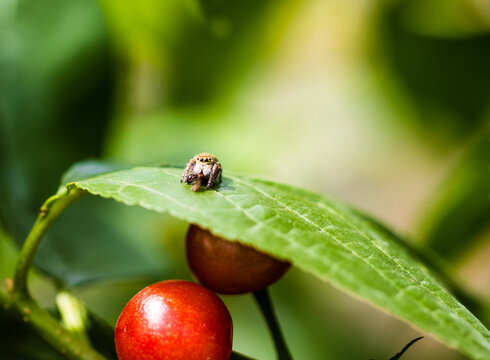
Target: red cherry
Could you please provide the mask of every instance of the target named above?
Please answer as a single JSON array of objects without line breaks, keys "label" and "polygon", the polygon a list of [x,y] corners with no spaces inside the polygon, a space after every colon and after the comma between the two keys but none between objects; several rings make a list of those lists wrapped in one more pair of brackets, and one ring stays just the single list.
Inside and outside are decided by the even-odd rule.
[{"label": "red cherry", "polygon": [[256,291],[264,288],[281,278],[290,267],[289,263],[274,258],[245,245],[223,239],[195,225],[191,225],[186,236],[186,250],[188,263],[193,273],[203,285],[216,292],[224,294],[241,294]]},{"label": "red cherry", "polygon": [[136,294],[125,306],[118,319],[115,331],[115,340],[118,360],[228,360],[232,350],[232,322],[231,317],[225,305],[217,295],[200,285],[191,282],[180,280],[171,280],[156,283],[145,288]]}]

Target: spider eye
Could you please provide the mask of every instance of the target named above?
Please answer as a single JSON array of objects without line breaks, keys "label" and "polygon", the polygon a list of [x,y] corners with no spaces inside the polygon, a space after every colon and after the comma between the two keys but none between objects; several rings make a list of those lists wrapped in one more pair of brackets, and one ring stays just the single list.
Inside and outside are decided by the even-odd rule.
[{"label": "spider eye", "polygon": [[206,157],[205,162],[208,162],[208,159]]}]

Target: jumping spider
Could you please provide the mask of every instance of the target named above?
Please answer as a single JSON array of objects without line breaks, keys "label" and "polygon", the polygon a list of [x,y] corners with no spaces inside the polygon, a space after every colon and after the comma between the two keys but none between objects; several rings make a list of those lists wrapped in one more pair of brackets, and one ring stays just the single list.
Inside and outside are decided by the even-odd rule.
[{"label": "jumping spider", "polygon": [[201,185],[205,185],[207,190],[211,189],[214,185],[218,185],[221,181],[222,168],[218,160],[213,154],[207,153],[202,153],[193,157],[188,163],[184,171],[180,181],[182,183],[189,184],[193,184],[191,190],[195,192],[198,190]]}]

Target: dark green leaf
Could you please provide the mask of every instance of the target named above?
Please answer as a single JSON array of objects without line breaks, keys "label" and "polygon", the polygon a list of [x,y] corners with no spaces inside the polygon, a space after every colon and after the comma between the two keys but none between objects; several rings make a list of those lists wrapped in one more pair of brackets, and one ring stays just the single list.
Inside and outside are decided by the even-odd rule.
[{"label": "dark green leaf", "polygon": [[490,146],[486,138],[465,155],[458,166],[450,174],[445,183],[440,186],[437,190],[434,203],[428,212],[429,216],[425,216],[425,221],[421,233],[421,243],[446,259],[452,261],[462,257],[475,243],[480,235],[490,228],[490,203],[488,199],[490,190],[488,174],[490,155]]},{"label": "dark green leaf", "polygon": [[253,60],[261,53],[261,49],[264,45],[263,31],[269,15],[273,14],[273,9],[277,2],[272,0],[250,0],[245,2],[220,0],[203,0],[201,3],[205,17],[204,21],[198,21],[193,17],[183,25],[177,37],[171,41],[169,51],[170,57],[168,61],[170,69],[169,97],[171,102],[178,105],[203,104],[214,101],[220,98],[228,98],[235,87],[236,82],[242,78]]},{"label": "dark green leaf", "polygon": [[88,322],[86,330],[90,340],[92,344],[97,351],[103,355],[108,359],[117,359],[114,338],[114,328],[107,323],[102,319],[92,312],[88,310]]},{"label": "dark green leaf", "polygon": [[442,286],[423,264],[413,258],[400,241],[373,221],[347,206],[319,195],[281,184],[240,176],[226,172],[222,183],[216,191],[191,192],[189,186],[178,183],[182,169],[141,167],[102,175],[71,184],[93,194],[160,212],[167,212],[181,219],[208,229],[218,235],[231,240],[238,240],[283,259],[290,261],[296,266],[327,280],[344,289],[385,309],[476,359],[488,359],[490,355],[490,332]]},{"label": "dark green leaf", "polygon": [[77,164],[69,168],[63,175],[61,181],[61,185],[63,185],[70,182],[82,180],[97,175],[109,172],[123,169],[128,167],[118,164],[106,162],[102,162],[95,160],[86,160],[77,163]]},{"label": "dark green leaf", "polygon": [[52,276],[62,279],[70,286],[78,285],[89,282],[112,279],[154,277],[158,275],[163,276],[172,265],[171,259],[164,254],[156,254],[146,246],[146,240],[154,236],[155,225],[159,220],[159,216],[138,208],[128,208],[118,204],[91,197],[85,197],[67,209],[53,225],[39,249],[35,259],[36,266]]},{"label": "dark green leaf", "polygon": [[0,19],[0,78],[0,146],[0,219],[19,245],[23,242],[44,199],[54,192],[61,173],[72,163],[88,157],[100,156],[106,125],[111,115],[115,72],[105,22],[96,0],[75,0],[67,2],[61,0],[31,1],[3,1]]},{"label": "dark green leaf", "polygon": [[[460,23],[475,24],[479,18],[474,9],[468,13],[450,8],[454,1],[438,1],[431,7],[426,5],[432,0],[393,1],[383,9],[379,29],[379,39],[374,43],[380,46],[381,51],[383,72],[389,69],[401,86],[403,92],[408,95],[418,114],[411,118],[422,134],[432,142],[452,146],[478,133],[486,123],[490,90],[490,73],[487,68],[490,61],[490,35],[489,30],[470,33],[458,32],[453,25],[448,28],[455,32],[449,37],[426,32],[423,28],[427,22],[433,23],[445,14],[450,14],[461,18]],[[428,21],[424,22],[419,19],[408,20],[415,14],[422,14]],[[468,3],[467,8],[472,8]]]},{"label": "dark green leaf", "polygon": [[[63,279],[65,283],[71,286],[102,280],[121,278],[143,278],[161,276],[172,265],[170,259],[163,254],[155,254],[145,246],[145,240],[156,235],[150,232],[154,229],[153,223],[162,222],[159,215],[149,213],[144,210],[135,208],[129,208],[116,203],[111,203],[95,198],[84,198],[69,208],[62,216],[62,220],[55,223],[38,250],[35,260],[36,265],[45,272],[59,279]],[[121,165],[88,160],[71,167],[63,176],[62,181],[69,182],[87,178],[94,175],[123,168]]]},{"label": "dark green leaf", "polygon": [[21,316],[17,314],[13,314],[0,306],[0,359],[9,360],[62,360],[67,359],[51,347],[26,323],[22,321]]}]

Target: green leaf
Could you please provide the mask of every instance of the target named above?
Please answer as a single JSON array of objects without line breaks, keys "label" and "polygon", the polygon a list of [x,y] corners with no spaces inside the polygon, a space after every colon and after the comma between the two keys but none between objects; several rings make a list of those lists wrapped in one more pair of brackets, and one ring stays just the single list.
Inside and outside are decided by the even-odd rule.
[{"label": "green leaf", "polygon": [[160,219],[157,215],[153,216],[143,209],[129,208],[117,203],[112,203],[96,197],[85,197],[70,206],[61,216],[61,221],[55,222],[44,240],[41,244],[35,258],[35,263],[37,267],[51,276],[61,279],[71,287],[103,280],[133,278],[145,278],[157,276],[164,276],[173,263],[166,253],[155,254],[144,241],[154,235],[155,229],[151,226]]},{"label": "green leaf", "polygon": [[97,351],[103,355],[108,359],[117,359],[114,340],[114,328],[94,313],[87,309],[88,313],[88,322],[86,331],[89,337],[91,343]]},{"label": "green leaf", "polygon": [[113,105],[115,66],[107,28],[99,3],[95,0],[76,0],[67,2],[62,0],[49,0],[38,2],[22,0],[0,2],[0,96],[0,167],[0,220],[19,246],[24,240],[44,199],[55,191],[61,173],[71,164],[84,158],[100,156],[104,138]]},{"label": "green leaf", "polygon": [[170,78],[168,93],[170,104],[187,105],[205,104],[221,98],[227,99],[236,88],[236,83],[243,79],[247,69],[265,49],[267,38],[263,34],[273,15],[277,10],[277,1],[271,0],[250,0],[245,2],[216,0],[202,0],[201,5],[205,16],[204,21],[187,21],[184,26],[170,44],[168,52],[169,56],[167,62],[170,69],[169,74],[178,74]]},{"label": "green leaf", "polygon": [[[379,53],[383,72],[389,71],[395,78],[418,114],[410,118],[422,137],[434,144],[449,146],[460,144],[481,132],[487,122],[488,100],[490,93],[490,73],[487,66],[490,61],[490,32],[483,27],[478,31],[465,31],[453,23],[444,26],[453,33],[445,36],[439,31],[427,31],[427,22],[433,27],[449,14],[472,26],[477,26],[478,21],[473,21],[473,16],[479,17],[478,13],[470,10],[462,0],[458,2],[468,10],[454,8],[455,1],[416,0],[391,2],[381,9],[376,41],[376,49]],[[438,8],[436,21],[432,8]]]},{"label": "green leaf", "polygon": [[[168,276],[168,271],[174,265],[166,253],[157,253],[148,247],[144,240],[155,237],[155,223],[161,223],[165,220],[158,214],[152,214],[140,208],[131,208],[115,202],[108,202],[96,197],[86,197],[69,207],[62,215],[62,221],[55,222],[40,246],[35,258],[35,263],[38,268],[51,276],[62,280],[71,287],[103,280],[140,277],[144,278],[163,277]],[[67,183],[123,168],[120,165],[89,160],[78,163],[67,171],[62,178],[63,183]],[[110,254],[110,261],[106,260]]]},{"label": "green leaf", "polygon": [[128,167],[123,165],[107,162],[102,162],[95,160],[86,160],[77,163],[73,166],[68,169],[63,175],[61,181],[61,186],[67,183],[81,180],[105,173],[123,169]]},{"label": "green leaf", "polygon": [[359,297],[367,300],[437,337],[450,346],[454,347],[476,359],[488,359],[490,355],[490,332],[462,305],[445,289],[423,264],[415,260],[395,236],[367,217],[341,203],[307,191],[267,181],[254,179],[226,172],[222,182],[216,191],[191,192],[190,187],[179,182],[182,170],[177,168],[163,168],[141,167],[104,174],[70,184],[92,194],[114,199],[129,205],[137,205],[159,212],[168,212],[176,217],[209,229],[214,233],[225,238],[242,242],[280,258],[288,260],[298,267],[325,279]]},{"label": "green leaf", "polygon": [[488,199],[489,186],[488,181],[488,170],[490,155],[490,149],[487,136],[485,136],[463,157],[455,169],[450,173],[445,182],[437,190],[432,204],[424,217],[425,221],[421,229],[421,244],[429,248],[445,259],[451,261],[458,260],[467,253],[490,227],[490,203]]}]

